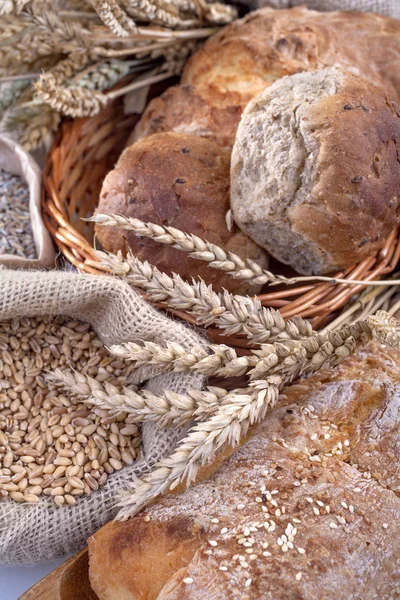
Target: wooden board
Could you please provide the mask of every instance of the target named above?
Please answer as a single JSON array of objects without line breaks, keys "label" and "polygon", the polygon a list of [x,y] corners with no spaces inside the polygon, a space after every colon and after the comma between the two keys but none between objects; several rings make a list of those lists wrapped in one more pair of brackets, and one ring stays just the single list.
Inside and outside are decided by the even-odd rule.
[{"label": "wooden board", "polygon": [[99,600],[90,587],[89,575],[88,550],[86,548],[74,556],[61,565],[22,595],[18,600]]}]

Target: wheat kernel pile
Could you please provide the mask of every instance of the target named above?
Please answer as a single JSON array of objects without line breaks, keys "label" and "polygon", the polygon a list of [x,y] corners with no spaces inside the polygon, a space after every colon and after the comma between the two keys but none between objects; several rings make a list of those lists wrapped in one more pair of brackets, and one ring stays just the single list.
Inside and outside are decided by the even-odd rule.
[{"label": "wheat kernel pile", "polygon": [[37,258],[37,253],[32,231],[29,207],[29,187],[21,177],[8,173],[0,168],[0,255],[6,254],[10,254],[25,258],[32,259]]},{"label": "wheat kernel pile", "polygon": [[102,381],[108,380],[114,383],[126,383],[126,364],[110,355],[89,325],[77,321],[43,318],[20,318],[0,324],[0,500],[8,497],[17,502],[37,502],[47,496],[59,506],[74,504],[79,496],[91,493],[105,484],[110,474],[134,462],[138,457],[141,443],[137,426],[129,422],[129,416],[124,413],[113,415],[108,411],[89,406],[74,398],[67,397],[46,382],[46,373],[56,368],[73,369]]}]

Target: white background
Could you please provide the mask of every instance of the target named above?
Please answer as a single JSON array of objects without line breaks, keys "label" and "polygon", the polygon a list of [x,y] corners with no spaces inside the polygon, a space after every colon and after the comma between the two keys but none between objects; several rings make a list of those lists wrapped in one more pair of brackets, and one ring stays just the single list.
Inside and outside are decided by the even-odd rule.
[{"label": "white background", "polygon": [[33,567],[0,567],[0,600],[17,600],[21,594],[29,589],[33,585],[58,566],[67,560],[68,557],[66,557],[55,561],[43,563]]}]

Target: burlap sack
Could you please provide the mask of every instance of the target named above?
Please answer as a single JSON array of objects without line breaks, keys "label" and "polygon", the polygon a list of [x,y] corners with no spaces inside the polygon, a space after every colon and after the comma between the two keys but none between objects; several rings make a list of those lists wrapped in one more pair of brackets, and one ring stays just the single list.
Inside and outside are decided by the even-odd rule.
[{"label": "burlap sack", "polygon": [[41,182],[42,178],[41,171],[38,165],[29,153],[25,151],[23,147],[5,135],[0,134],[0,168],[11,174],[18,175],[23,178],[29,187],[29,210],[33,236],[37,253],[37,259],[28,259],[10,254],[4,254],[0,256],[0,264],[10,268],[37,269],[43,267],[49,267],[54,268],[55,264],[55,249],[50,234],[43,221],[41,210]]},{"label": "burlap sack", "polygon": [[[120,279],[61,272],[17,272],[0,270],[0,321],[16,317],[46,315],[63,315],[89,322],[105,345],[127,341],[152,340],[162,344],[169,340],[175,340],[189,348],[204,343],[204,339],[187,327],[170,319],[150,306],[133,290]],[[88,496],[80,498],[75,506],[57,508],[52,501],[43,500],[36,504],[17,504],[10,500],[0,501],[0,564],[30,564],[51,559],[64,554],[73,552],[84,546],[88,536],[116,515],[118,494],[135,474],[139,475],[148,470],[158,460],[172,450],[183,431],[174,429],[162,431],[152,424],[146,424],[143,428],[144,458],[133,465],[111,475],[104,487]],[[189,387],[201,387],[204,378],[196,375],[168,374],[151,379],[145,385],[155,393],[160,394],[166,389],[183,392]]]},{"label": "burlap sack", "polygon": [[289,8],[302,5],[312,9],[321,11],[352,10],[367,12],[376,12],[394,18],[400,19],[400,0],[246,0],[243,2],[253,8],[260,8],[265,6],[269,6],[280,9]]}]

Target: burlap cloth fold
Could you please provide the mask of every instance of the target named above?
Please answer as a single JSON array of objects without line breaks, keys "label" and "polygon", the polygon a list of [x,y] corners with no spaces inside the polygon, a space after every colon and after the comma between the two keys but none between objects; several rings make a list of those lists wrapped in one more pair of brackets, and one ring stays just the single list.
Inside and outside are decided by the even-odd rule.
[{"label": "burlap cloth fold", "polygon": [[270,6],[274,8],[281,9],[289,8],[302,5],[314,10],[325,11],[337,11],[353,10],[367,12],[376,12],[394,18],[400,19],[400,0],[245,0],[241,2],[255,8],[260,8],[266,6]]},{"label": "burlap cloth fold", "polygon": [[[189,348],[204,343],[204,339],[182,324],[170,319],[150,306],[131,288],[120,279],[63,272],[26,272],[0,271],[0,321],[21,316],[63,315],[89,322],[105,345],[128,341],[149,340],[163,344],[167,341],[174,340]],[[143,426],[143,442],[144,458],[133,465],[112,474],[104,487],[88,496],[79,498],[75,506],[57,508],[52,501],[42,500],[37,504],[18,504],[10,500],[0,501],[0,564],[30,564],[51,559],[77,550],[85,545],[88,536],[116,515],[118,494],[135,474],[139,475],[151,468],[154,463],[173,449],[182,431],[177,429],[161,430],[150,423]],[[196,375],[168,374],[151,379],[146,383],[147,388],[159,395],[167,388],[183,393],[188,387],[201,387],[204,378]]]}]

